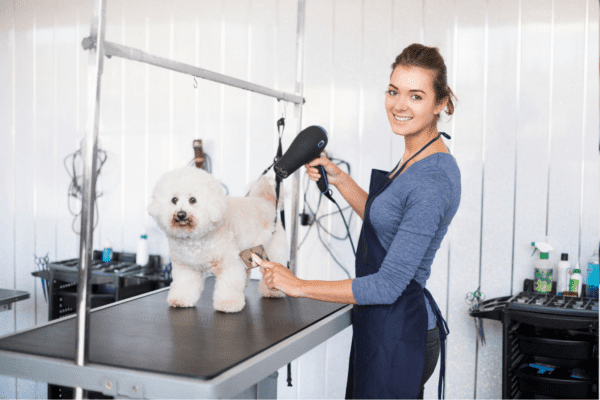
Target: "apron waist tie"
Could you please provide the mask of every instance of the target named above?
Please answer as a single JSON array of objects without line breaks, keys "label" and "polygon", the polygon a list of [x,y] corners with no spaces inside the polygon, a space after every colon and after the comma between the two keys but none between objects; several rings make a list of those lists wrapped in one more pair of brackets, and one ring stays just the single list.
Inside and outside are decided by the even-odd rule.
[{"label": "apron waist tie", "polygon": [[433,311],[435,315],[438,326],[440,337],[440,350],[441,348],[440,356],[441,360],[440,369],[440,374],[438,388],[438,399],[444,399],[445,397],[444,389],[445,373],[445,344],[447,336],[450,332],[448,326],[430,292],[424,287],[424,294],[428,299]]}]

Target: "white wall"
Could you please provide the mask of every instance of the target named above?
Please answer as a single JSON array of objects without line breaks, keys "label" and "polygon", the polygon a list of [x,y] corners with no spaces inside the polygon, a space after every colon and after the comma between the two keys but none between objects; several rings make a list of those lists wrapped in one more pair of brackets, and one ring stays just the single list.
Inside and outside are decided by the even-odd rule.
[{"label": "white wall", "polygon": [[[599,239],[598,72],[598,2],[591,0],[507,0],[503,1],[389,0],[308,0],[306,17],[305,90],[304,126],[319,124],[330,133],[329,152],[351,163],[354,178],[366,189],[371,168],[391,168],[401,156],[404,145],[390,131],[382,104],[392,61],[405,46],[416,41],[438,47],[448,64],[450,85],[459,99],[454,118],[439,125],[454,138],[447,142],[461,169],[463,190],[461,206],[435,260],[428,286],[447,318],[451,332],[448,343],[447,398],[499,398],[501,394],[501,323],[485,321],[487,346],[478,347],[464,295],[479,285],[488,298],[518,293],[531,270],[531,241],[548,236],[556,249],[555,260],[562,251],[584,264]],[[62,164],[64,157],[78,149],[86,121],[87,54],[79,44],[89,33],[92,0],[3,0],[0,11],[0,287],[31,291],[31,299],[18,303],[14,311],[0,313],[0,335],[46,322],[46,306],[39,282],[32,277],[34,253],[58,260],[77,257],[78,243],[67,207],[68,176]],[[162,173],[192,160],[192,140],[200,137],[213,160],[214,173],[236,196],[270,164],[276,149],[276,122],[285,108],[272,99],[204,81],[194,90],[192,78],[134,62],[112,59],[106,60],[102,90],[100,145],[109,154],[98,184],[100,217],[94,240],[97,249],[109,238],[116,251],[135,251],[138,236],[147,225],[154,253],[166,254],[167,244],[145,212],[153,185]],[[289,92],[294,91],[296,6],[295,0],[110,1],[107,8],[107,40]],[[338,398],[344,395],[351,334],[349,329],[293,362],[294,387],[285,386],[285,368],[281,370],[279,394],[282,398]],[[310,279],[343,279],[345,275],[324,250],[313,228],[299,254],[298,275]],[[0,377],[0,397],[44,397],[46,384]],[[353,271],[350,243],[327,239],[337,258]],[[345,232],[339,217],[325,219],[327,228],[339,236]],[[292,107],[287,107],[288,127],[284,135],[284,146],[292,141]],[[426,389],[426,397],[437,397],[437,378],[435,373]],[[360,226],[354,215],[351,227],[356,243]],[[314,208],[318,199],[312,185],[307,197]],[[323,202],[319,214],[336,211],[331,205]],[[300,227],[300,240],[307,229]]]}]

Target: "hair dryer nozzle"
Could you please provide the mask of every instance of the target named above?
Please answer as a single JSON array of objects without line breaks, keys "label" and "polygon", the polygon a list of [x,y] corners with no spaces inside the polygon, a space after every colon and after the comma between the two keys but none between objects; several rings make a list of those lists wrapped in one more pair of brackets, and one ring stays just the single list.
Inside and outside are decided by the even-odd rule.
[{"label": "hair dryer nozzle", "polygon": [[320,157],[320,153],[325,149],[328,140],[326,131],[321,126],[310,126],[299,133],[293,141],[286,152],[277,162],[274,167],[275,174],[283,179],[294,173],[300,167],[316,158]]}]

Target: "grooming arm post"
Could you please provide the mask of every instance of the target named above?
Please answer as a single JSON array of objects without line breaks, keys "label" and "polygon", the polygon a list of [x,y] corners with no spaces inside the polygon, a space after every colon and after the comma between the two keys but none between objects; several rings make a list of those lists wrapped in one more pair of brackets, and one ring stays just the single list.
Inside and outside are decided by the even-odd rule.
[{"label": "grooming arm post", "polygon": [[[296,68],[296,81],[295,92],[296,96],[303,98],[303,60],[305,8],[305,0],[298,0],[298,11],[297,30],[296,45],[297,49]],[[299,169],[293,174],[292,187],[292,209],[291,232],[290,255],[290,269],[295,275],[297,261],[298,209],[300,180]],[[302,103],[296,103],[294,106],[294,114],[296,125],[296,135],[302,130]]]},{"label": "grooming arm post", "polygon": [[[100,111],[100,100],[101,78],[103,66],[103,45],[105,33],[105,20],[106,0],[95,0],[94,5],[90,37],[93,45],[89,46],[88,71],[88,117],[82,149],[84,164],[82,195],[82,205],[80,239],[78,288],[77,301],[76,346],[76,365],[83,366],[88,362],[89,317],[89,306],[88,297],[90,269],[93,247],[93,214],[97,173],[96,169],[97,155],[97,146]],[[82,388],[77,386],[75,396],[79,399],[85,395]]]}]

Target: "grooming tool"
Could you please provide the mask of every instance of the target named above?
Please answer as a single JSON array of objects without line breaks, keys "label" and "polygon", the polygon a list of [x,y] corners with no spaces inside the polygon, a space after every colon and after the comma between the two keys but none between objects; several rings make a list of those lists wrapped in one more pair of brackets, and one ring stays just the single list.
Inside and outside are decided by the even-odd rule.
[{"label": "grooming tool", "polygon": [[257,254],[262,260],[270,261],[263,246],[259,245],[245,250],[239,253],[239,255],[248,270],[256,267],[259,265],[254,264],[252,260],[252,253]]},{"label": "grooming tool", "polygon": [[[38,271],[43,272],[41,271],[45,271],[48,269],[49,259],[48,254],[45,255],[47,256],[41,257],[34,256]],[[45,279],[41,279],[42,290],[44,295],[45,300],[47,303],[48,297],[48,283]]]},{"label": "grooming tool", "polygon": [[[480,291],[480,286],[473,292],[466,293],[465,302],[471,306],[469,311],[473,311],[479,309],[482,303],[485,299],[485,294]],[[476,334],[479,338],[482,345],[486,344],[484,329],[482,319],[478,317],[474,317],[475,326]]]}]

